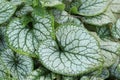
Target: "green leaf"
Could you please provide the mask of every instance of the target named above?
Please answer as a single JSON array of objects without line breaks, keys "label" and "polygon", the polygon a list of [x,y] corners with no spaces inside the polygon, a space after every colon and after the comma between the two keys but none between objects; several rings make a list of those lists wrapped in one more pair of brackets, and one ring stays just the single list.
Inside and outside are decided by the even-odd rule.
[{"label": "green leaf", "polygon": [[5,22],[12,16],[16,9],[16,7],[14,5],[7,1],[3,0],[1,1],[0,2],[0,24],[1,24]]},{"label": "green leaf", "polygon": [[93,36],[91,36],[87,30],[85,28],[81,27],[82,25],[67,24],[65,25],[61,25],[56,32],[56,41],[54,40],[47,40],[42,43],[41,44],[38,50],[40,60],[45,67],[54,72],[60,74],[72,76],[73,75],[79,75],[90,72],[101,67],[102,65],[102,58],[100,54],[99,53],[100,49],[99,48],[98,43]]},{"label": "green leaf", "polygon": [[51,38],[52,27],[53,23],[52,25],[53,20],[52,22],[52,18],[51,16],[47,14],[43,16],[40,16],[33,14],[34,20],[34,22],[27,23],[29,24],[25,26],[24,27],[23,23],[21,23],[20,19],[17,18],[12,20],[8,27],[7,28],[6,34],[8,42],[11,48],[18,52],[19,53],[30,55],[29,54],[35,55],[35,51],[37,51],[37,46],[38,48],[39,42],[40,42],[48,38]]},{"label": "green leaf", "polygon": [[97,31],[97,35],[103,40],[105,40],[110,39],[110,35],[111,35],[109,26],[104,26],[100,27],[98,26],[96,27]]},{"label": "green leaf", "polygon": [[101,26],[111,23],[115,23],[116,21],[116,19],[112,12],[109,10],[106,11],[106,12],[96,16],[88,17],[82,17],[83,22],[85,22],[85,23],[97,26]]},{"label": "green leaf", "polygon": [[78,11],[79,9],[79,14],[85,16],[93,16],[98,15],[104,12],[107,8],[110,1],[111,0],[81,0],[82,4],[79,8]]},{"label": "green leaf", "polygon": [[49,7],[55,7],[62,10],[66,7],[65,6],[61,1],[57,0],[40,0],[40,1],[42,5],[42,6]]},{"label": "green leaf", "polygon": [[7,50],[3,51],[0,57],[1,57],[1,58],[0,62],[2,60],[5,65],[10,72],[10,75],[11,73],[12,77],[17,78],[17,80],[24,80],[25,77],[31,72],[33,68],[33,64],[31,59],[30,58],[26,56],[20,55],[19,54],[15,52],[10,49],[5,49]]}]

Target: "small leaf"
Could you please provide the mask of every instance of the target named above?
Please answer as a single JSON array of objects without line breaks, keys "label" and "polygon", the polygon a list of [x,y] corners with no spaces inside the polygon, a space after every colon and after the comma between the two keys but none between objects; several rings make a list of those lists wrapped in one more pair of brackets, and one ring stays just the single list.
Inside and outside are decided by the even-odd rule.
[{"label": "small leaf", "polygon": [[104,12],[107,8],[110,1],[111,0],[81,0],[82,4],[79,8],[79,14],[85,16],[93,16],[98,15]]},{"label": "small leaf", "polygon": [[42,6],[49,7],[55,7],[62,10],[66,7],[65,6],[61,1],[57,0],[40,0],[40,1],[42,5]]},{"label": "small leaf", "polygon": [[39,75],[41,74],[41,70],[39,69],[35,70],[31,73],[32,74],[28,76],[26,80],[53,80],[52,77],[52,73],[47,73],[43,75]]},{"label": "small leaf", "polygon": [[12,20],[8,27],[7,28],[6,34],[8,42],[11,48],[18,52],[19,53],[30,55],[30,54],[35,55],[35,51],[37,51],[37,46],[38,48],[39,42],[40,42],[48,38],[51,38],[52,26],[53,25],[52,22],[52,18],[51,16],[47,14],[43,16],[40,16],[33,14],[34,20],[35,22],[34,23],[32,22],[28,23],[28,25],[24,26],[22,22],[21,24],[21,20],[17,18]]},{"label": "small leaf", "polygon": [[73,75],[79,75],[90,72],[101,67],[102,65],[102,58],[100,54],[99,53],[100,50],[99,49],[98,43],[93,36],[91,36],[85,28],[81,27],[83,25],[79,25],[68,24],[60,26],[56,32],[56,41],[52,40],[47,40],[42,43],[41,44],[38,51],[40,60],[45,67],[54,72],[60,74],[72,76]]},{"label": "small leaf", "polygon": [[74,23],[80,25],[82,24],[80,20],[72,16],[65,11],[55,10],[53,10],[53,14],[56,22],[60,24],[67,23]]},{"label": "small leaf", "polygon": [[11,73],[12,77],[17,78],[17,80],[22,80],[31,72],[33,68],[33,64],[31,59],[30,58],[26,56],[20,55],[17,53],[16,53],[13,51],[9,49],[5,49],[7,50],[3,51],[0,57],[1,57],[1,59],[7,68],[9,71],[10,69],[10,75]]},{"label": "small leaf", "polygon": [[14,5],[7,1],[3,0],[1,1],[0,2],[0,24],[1,24],[5,22],[12,16],[16,9],[16,7]]},{"label": "small leaf", "polygon": [[109,26],[104,26],[100,27],[98,26],[96,27],[97,31],[97,34],[102,40],[106,40],[112,38],[110,36],[111,34]]}]

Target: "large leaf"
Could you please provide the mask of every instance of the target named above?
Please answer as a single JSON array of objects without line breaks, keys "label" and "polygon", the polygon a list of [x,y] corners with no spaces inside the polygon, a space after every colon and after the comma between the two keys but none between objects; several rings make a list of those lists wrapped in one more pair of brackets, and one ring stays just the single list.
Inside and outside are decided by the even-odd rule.
[{"label": "large leaf", "polygon": [[79,8],[79,14],[85,16],[94,16],[104,12],[107,8],[108,4],[109,4],[110,0],[81,0],[82,4]]},{"label": "large leaf", "polygon": [[4,23],[5,22],[12,16],[16,9],[16,7],[9,2],[8,2],[4,0],[0,0],[0,24]]},{"label": "large leaf", "polygon": [[33,64],[31,59],[30,58],[26,56],[20,55],[19,54],[15,52],[10,49],[6,49],[5,51],[1,52],[2,53],[0,57],[2,59],[0,61],[3,61],[5,67],[7,67],[7,68],[10,72],[10,73],[12,76],[13,77],[17,79],[18,80],[24,80],[25,77],[31,72],[33,68]]},{"label": "large leaf", "polygon": [[34,51],[36,51],[40,41],[44,40],[48,38],[51,38],[52,26],[52,18],[51,16],[46,14],[46,15],[43,16],[33,15],[34,19],[34,24],[33,22],[28,25],[26,25],[22,24],[21,20],[17,18],[12,20],[7,29],[7,32],[6,33],[8,42],[11,48],[20,53],[27,54],[25,53],[32,54],[36,52]]},{"label": "large leaf", "polygon": [[110,23],[115,23],[116,19],[112,12],[110,11],[112,10],[107,10],[106,12],[99,15],[92,17],[94,16],[90,17],[82,17],[82,19],[85,23],[98,26],[102,26]]},{"label": "large leaf", "polygon": [[67,24],[59,27],[59,28],[56,32],[56,41],[50,39],[43,42],[39,48],[38,53],[39,51],[39,56],[40,60],[45,67],[54,72],[57,73],[65,75],[74,75],[83,74],[94,70],[101,67],[102,65],[102,58],[100,54],[99,53],[100,50],[99,49],[98,42],[93,38],[95,37],[91,36],[85,28],[81,27],[82,25],[77,26],[73,24]]}]

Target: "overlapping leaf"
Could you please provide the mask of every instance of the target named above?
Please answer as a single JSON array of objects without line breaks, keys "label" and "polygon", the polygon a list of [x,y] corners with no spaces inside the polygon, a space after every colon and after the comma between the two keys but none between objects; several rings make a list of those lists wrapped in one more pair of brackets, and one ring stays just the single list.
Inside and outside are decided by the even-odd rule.
[{"label": "overlapping leaf", "polygon": [[22,24],[21,20],[17,18],[12,20],[7,29],[7,32],[6,33],[8,42],[11,47],[12,48],[16,51],[24,54],[28,53],[29,54],[34,54],[37,49],[37,47],[39,44],[39,42],[48,38],[51,38],[52,26],[52,18],[51,16],[47,14],[43,16],[34,15],[33,13],[34,20],[35,22],[29,25],[26,25]]},{"label": "overlapping leaf", "polygon": [[0,0],[0,24],[4,23],[5,22],[12,16],[16,9],[16,7],[12,4],[9,2],[5,0]]},{"label": "overlapping leaf", "polygon": [[82,17],[82,19],[84,22],[92,25],[101,26],[111,23],[115,23],[116,19],[112,12],[109,10],[107,11],[106,12],[96,16],[88,17]]},{"label": "overlapping leaf", "polygon": [[81,0],[82,4],[79,8],[79,14],[85,16],[94,16],[104,12],[107,8],[108,4],[109,4],[110,0]]},{"label": "overlapping leaf", "polygon": [[100,50],[99,49],[98,43],[94,38],[94,37],[89,34],[86,29],[80,26],[82,25],[77,26],[72,24],[66,24],[66,25],[59,26],[61,27],[56,31],[56,37],[57,41],[53,40],[50,40],[50,39],[43,42],[39,48],[38,53],[39,51],[39,56],[40,60],[44,66],[45,66],[52,71],[56,73],[62,74],[65,75],[74,75],[83,74],[94,70],[101,67],[102,63],[102,58],[100,54],[99,53]]}]

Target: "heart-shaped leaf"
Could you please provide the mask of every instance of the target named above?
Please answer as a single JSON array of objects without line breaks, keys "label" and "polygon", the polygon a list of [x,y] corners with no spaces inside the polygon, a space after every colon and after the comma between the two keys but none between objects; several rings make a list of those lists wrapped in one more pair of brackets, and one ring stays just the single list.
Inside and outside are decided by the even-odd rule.
[{"label": "heart-shaped leaf", "polygon": [[47,14],[42,16],[34,15],[33,14],[34,19],[34,23],[32,22],[28,23],[30,24],[26,26],[27,25],[22,24],[21,20],[17,18],[12,20],[7,29],[6,36],[7,34],[7,39],[10,46],[10,47],[19,53],[26,54],[26,53],[31,54],[35,53],[35,51],[36,51],[40,41],[44,40],[48,38],[51,38],[52,26],[52,21],[53,21],[51,16]]},{"label": "heart-shaped leaf", "polygon": [[2,59],[0,61],[3,61],[5,67],[7,67],[7,69],[11,72],[9,73],[13,76],[12,77],[17,79],[18,80],[24,80],[27,75],[31,72],[33,68],[33,64],[31,59],[30,58],[26,56],[20,55],[19,54],[15,52],[10,49],[6,49],[5,51],[1,52],[2,53],[0,57]]},{"label": "heart-shaped leaf", "polygon": [[93,16],[98,15],[102,13],[106,10],[108,5],[110,1],[111,0],[81,0],[82,4],[79,8],[79,14],[85,16]]},{"label": "heart-shaped leaf", "polygon": [[5,22],[12,16],[16,9],[16,7],[12,4],[9,2],[5,0],[0,0],[0,24],[4,23]]},{"label": "heart-shaped leaf", "polygon": [[64,24],[63,26],[62,24],[56,32],[56,41],[54,40],[50,40],[50,39],[43,42],[40,46],[38,50],[39,54],[39,56],[40,60],[45,67],[54,72],[57,73],[65,75],[78,75],[86,73],[94,70],[101,67],[102,65],[102,58],[100,54],[99,53],[100,49],[99,48],[98,43],[93,36],[91,36],[87,30],[85,28],[81,27],[82,25],[67,24],[66,25]]}]

